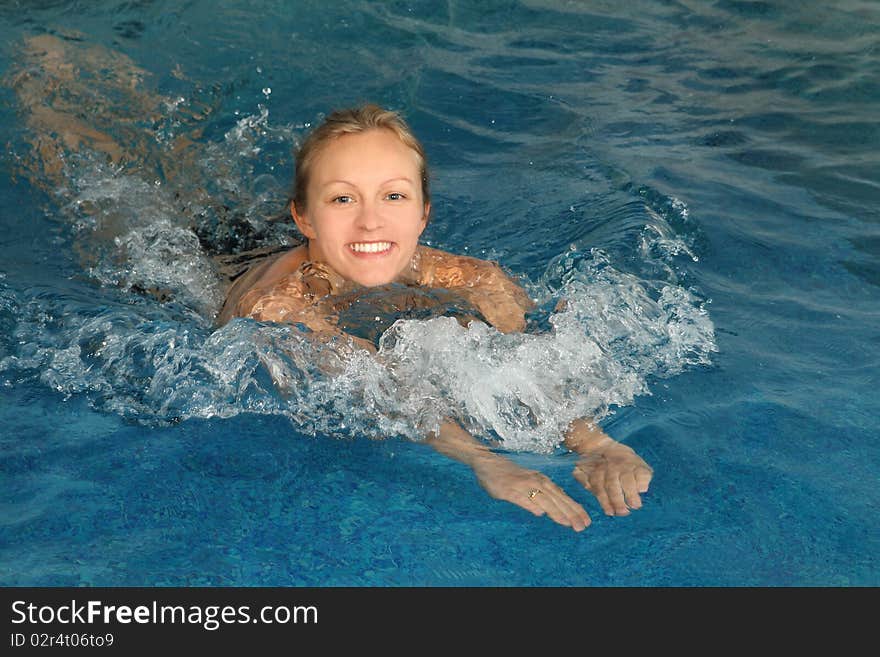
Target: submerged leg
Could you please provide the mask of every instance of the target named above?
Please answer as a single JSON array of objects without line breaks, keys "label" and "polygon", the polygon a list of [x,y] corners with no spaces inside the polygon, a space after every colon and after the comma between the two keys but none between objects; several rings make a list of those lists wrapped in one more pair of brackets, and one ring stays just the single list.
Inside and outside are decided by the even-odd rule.
[{"label": "submerged leg", "polygon": [[[216,108],[196,101],[167,98],[149,89],[145,82],[150,74],[124,54],[86,41],[81,35],[40,35],[26,39],[21,48],[18,65],[5,81],[15,92],[17,107],[24,123],[26,151],[17,158],[17,173],[38,188],[61,200],[61,217],[78,224],[85,217],[88,228],[75,236],[73,247],[79,254],[83,267],[93,272],[112,258],[123,272],[130,270],[130,235],[151,230],[152,252],[173,242],[196,241],[197,257],[226,255],[278,243],[278,239],[262,241],[244,212],[248,200],[215,184],[219,178],[233,179],[232,189],[246,188],[246,182],[237,179],[235,159],[212,150],[212,146],[201,141],[203,123]],[[99,277],[105,282],[112,278],[138,292],[146,291],[163,300],[173,296],[163,283],[149,285],[114,274]],[[225,284],[223,275],[241,263],[213,262],[201,268]],[[189,257],[189,247],[177,256]],[[184,78],[177,68],[174,77]]]},{"label": "submerged leg", "polygon": [[11,75],[10,85],[15,91],[19,109],[27,127],[26,141],[32,146],[29,156],[21,162],[20,172],[39,187],[49,189],[65,183],[64,163],[66,156],[86,149],[103,155],[114,165],[141,163],[147,158],[151,136],[148,126],[160,113],[164,99],[141,90],[141,83],[148,74],[122,53],[114,53],[100,46],[44,34],[28,38],[22,47],[20,67]]}]

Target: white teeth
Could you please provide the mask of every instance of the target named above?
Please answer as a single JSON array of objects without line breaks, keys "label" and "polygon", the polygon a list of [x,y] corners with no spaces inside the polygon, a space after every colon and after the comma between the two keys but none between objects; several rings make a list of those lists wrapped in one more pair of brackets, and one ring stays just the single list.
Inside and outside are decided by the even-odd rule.
[{"label": "white teeth", "polygon": [[366,253],[373,253],[386,251],[391,248],[391,242],[374,242],[372,243],[354,243],[350,245],[351,249],[357,252]]}]

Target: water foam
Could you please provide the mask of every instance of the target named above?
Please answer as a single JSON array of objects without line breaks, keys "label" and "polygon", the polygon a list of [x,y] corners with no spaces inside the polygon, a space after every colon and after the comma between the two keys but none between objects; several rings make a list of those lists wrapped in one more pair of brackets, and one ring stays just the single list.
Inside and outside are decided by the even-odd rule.
[{"label": "water foam", "polygon": [[331,435],[404,436],[418,441],[447,417],[458,421],[477,436],[513,450],[549,451],[559,444],[565,427],[578,416],[602,420],[614,407],[632,404],[638,395],[650,394],[651,378],[673,376],[686,368],[708,364],[715,347],[713,326],[700,295],[682,286],[682,260],[698,261],[693,246],[672,224],[691,222],[686,205],[674,198],[646,206],[648,220],[636,246],[636,272],[626,272],[616,258],[602,251],[571,249],[551,261],[540,281],[525,284],[538,306],[525,333],[503,334],[478,320],[464,326],[454,317],[397,320],[380,338],[378,355],[357,349],[345,337],[329,343],[315,342],[296,327],[237,319],[216,331],[210,324],[224,294],[219,278],[191,223],[206,195],[242,202],[247,225],[257,226],[266,200],[280,195],[271,172],[257,173],[253,159],[272,143],[290,143],[293,129],[271,127],[264,107],[258,115],[240,119],[220,143],[206,146],[199,161],[208,195],[197,193],[198,180],[189,191],[143,178],[143,167],[133,172],[84,153],[71,154],[65,161],[70,187],[59,191],[74,226],[73,244],[83,255],[84,266],[103,290],[13,291],[0,284],[0,320],[9,339],[0,350],[0,370],[7,385],[36,380],[64,396],[85,395],[96,409],[148,424],[255,413],[287,416],[300,432]]},{"label": "water foam", "polygon": [[713,326],[702,304],[692,293],[671,284],[658,287],[614,269],[600,251],[555,262],[549,270],[559,286],[545,286],[546,299],[565,299],[565,307],[549,315],[550,331],[504,334],[477,320],[464,327],[451,316],[424,320],[399,320],[382,336],[377,356],[355,348],[344,338],[328,344],[317,343],[293,326],[265,325],[241,318],[216,331],[154,305],[95,307],[58,296],[44,296],[22,305],[13,338],[21,345],[16,354],[0,359],[0,370],[15,378],[35,378],[64,395],[87,394],[95,407],[146,423],[258,413],[286,415],[300,431],[332,435],[403,436],[418,440],[448,417],[460,422],[476,435],[515,450],[549,451],[557,445],[568,422],[578,417],[604,418],[613,406],[632,404],[637,395],[649,393],[650,377],[670,377],[687,367],[706,364],[715,348]]}]

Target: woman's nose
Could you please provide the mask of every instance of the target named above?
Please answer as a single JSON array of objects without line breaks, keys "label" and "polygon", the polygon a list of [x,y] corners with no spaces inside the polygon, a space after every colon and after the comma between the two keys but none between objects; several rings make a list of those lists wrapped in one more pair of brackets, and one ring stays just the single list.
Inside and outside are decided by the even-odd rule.
[{"label": "woman's nose", "polygon": [[357,220],[358,227],[365,230],[374,230],[380,228],[383,222],[379,209],[375,203],[367,202],[363,202]]}]

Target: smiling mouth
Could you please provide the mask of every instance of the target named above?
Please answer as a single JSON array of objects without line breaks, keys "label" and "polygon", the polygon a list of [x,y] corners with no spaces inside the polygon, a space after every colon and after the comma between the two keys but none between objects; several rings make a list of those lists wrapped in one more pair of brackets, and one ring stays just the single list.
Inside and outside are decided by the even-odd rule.
[{"label": "smiling mouth", "polygon": [[377,242],[372,242],[352,243],[348,245],[350,249],[356,253],[363,254],[379,254],[387,252],[392,248],[393,244],[392,242],[382,241]]}]

